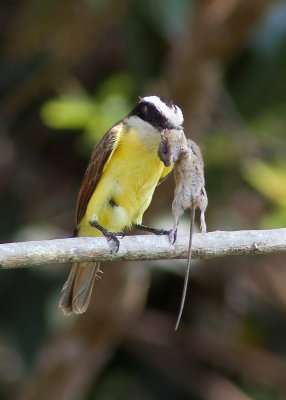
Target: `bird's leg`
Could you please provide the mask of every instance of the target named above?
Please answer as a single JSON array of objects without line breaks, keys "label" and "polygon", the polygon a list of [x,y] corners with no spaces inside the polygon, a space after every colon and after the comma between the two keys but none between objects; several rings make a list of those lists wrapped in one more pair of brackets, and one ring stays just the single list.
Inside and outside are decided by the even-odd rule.
[{"label": "bird's leg", "polygon": [[167,237],[170,233],[170,230],[159,229],[153,228],[143,225],[139,223],[137,223],[136,226],[136,228],[153,233],[157,235],[167,235]]},{"label": "bird's leg", "polygon": [[113,240],[113,241],[115,245],[115,253],[117,253],[119,249],[120,243],[119,239],[115,236],[119,236],[124,237],[124,231],[112,232],[102,226],[96,221],[89,221],[90,225],[95,228],[102,232],[103,235],[109,240]]}]

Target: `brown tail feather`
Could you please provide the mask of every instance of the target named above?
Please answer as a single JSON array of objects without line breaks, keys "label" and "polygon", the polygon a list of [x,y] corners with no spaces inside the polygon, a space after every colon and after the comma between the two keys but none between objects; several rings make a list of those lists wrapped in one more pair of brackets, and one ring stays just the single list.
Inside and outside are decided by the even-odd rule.
[{"label": "brown tail feather", "polygon": [[99,270],[99,263],[84,262],[82,263],[77,263],[73,264],[70,274],[62,289],[61,296],[59,303],[59,307],[63,310],[64,314],[68,315],[74,312],[74,313],[79,314],[85,312],[89,304],[92,291],[95,279]]}]

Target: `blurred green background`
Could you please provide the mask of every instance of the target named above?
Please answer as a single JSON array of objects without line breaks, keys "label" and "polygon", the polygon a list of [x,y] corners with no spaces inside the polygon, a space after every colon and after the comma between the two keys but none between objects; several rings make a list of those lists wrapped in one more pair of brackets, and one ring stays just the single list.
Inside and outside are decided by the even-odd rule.
[{"label": "blurred green background", "polygon": [[[286,2],[265,0],[127,0],[123,1],[101,0],[2,0],[0,7],[0,236],[2,242],[69,237],[73,233],[76,200],[81,180],[94,145],[111,125],[123,117],[134,107],[139,96],[155,94],[173,99],[184,111],[186,134],[201,145],[205,161],[206,185],[209,201],[206,217],[209,230],[269,229],[286,226],[286,144]],[[96,284],[88,313],[77,317],[64,317],[57,307],[59,293],[70,267],[61,265],[1,271],[0,290],[0,400],[65,399],[117,399],[206,399],[211,400],[286,399],[286,279],[285,256],[276,254],[256,257],[230,257],[193,262],[188,295],[181,325],[178,332],[173,331],[181,296],[185,261],[104,264],[104,278]],[[156,190],[150,209],[146,212],[144,222],[154,226],[170,228],[172,223],[171,206],[174,185],[172,176]],[[179,233],[188,233],[189,219],[187,212],[179,228]]]}]

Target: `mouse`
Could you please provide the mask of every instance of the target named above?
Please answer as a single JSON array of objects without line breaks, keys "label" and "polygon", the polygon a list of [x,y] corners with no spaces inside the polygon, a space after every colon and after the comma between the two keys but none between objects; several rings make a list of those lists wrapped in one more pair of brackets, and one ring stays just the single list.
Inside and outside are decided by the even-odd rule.
[{"label": "mouse", "polygon": [[179,314],[176,323],[175,330],[177,330],[180,322],[184,306],[188,283],[191,260],[192,241],[193,235],[195,216],[195,211],[197,207],[200,209],[200,228],[202,233],[206,233],[205,213],[208,203],[207,193],[205,189],[204,164],[201,152],[199,146],[193,141],[186,138],[184,132],[178,136],[178,131],[169,130],[162,133],[162,141],[160,144],[158,154],[162,161],[167,163],[172,161],[174,164],[174,172],[175,182],[174,199],[172,205],[172,212],[174,219],[173,226],[169,233],[169,241],[172,246],[175,243],[177,235],[177,229],[180,217],[186,209],[190,208],[190,212],[191,216],[187,266]]},{"label": "mouse", "polygon": [[166,129],[161,132],[161,141],[159,145],[158,151],[158,155],[160,159],[167,168],[175,164],[179,158],[184,148],[187,148],[187,140],[184,133],[183,129],[179,130],[175,129]]}]

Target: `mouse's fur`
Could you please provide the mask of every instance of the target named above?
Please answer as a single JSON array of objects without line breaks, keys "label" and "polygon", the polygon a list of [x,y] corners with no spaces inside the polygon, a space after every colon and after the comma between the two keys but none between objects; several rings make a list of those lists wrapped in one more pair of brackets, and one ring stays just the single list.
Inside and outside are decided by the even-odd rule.
[{"label": "mouse's fur", "polygon": [[196,207],[199,207],[201,212],[200,221],[201,232],[206,233],[205,212],[208,202],[205,186],[204,171],[204,165],[200,149],[198,145],[193,141],[187,138],[186,145],[181,148],[180,156],[174,166],[175,184],[174,198],[172,206],[172,210],[174,218],[174,224],[169,236],[170,242],[172,245],[176,239],[176,233],[178,224],[178,220],[185,210],[189,208],[195,210]]},{"label": "mouse's fur", "polygon": [[174,198],[172,205],[172,211],[174,218],[173,228],[170,230],[169,237],[170,244],[174,244],[176,240],[178,223],[179,218],[186,209],[190,208],[191,212],[191,216],[190,233],[188,255],[188,261],[180,310],[175,329],[177,329],[180,321],[184,305],[190,268],[193,230],[196,206],[200,208],[200,227],[202,233],[206,233],[205,212],[208,202],[205,186],[204,171],[204,165],[203,160],[199,146],[194,141],[185,138],[184,132],[179,134],[176,130],[162,131],[162,141],[159,148],[158,155],[165,165],[170,164],[167,166],[174,164],[175,185]]}]

